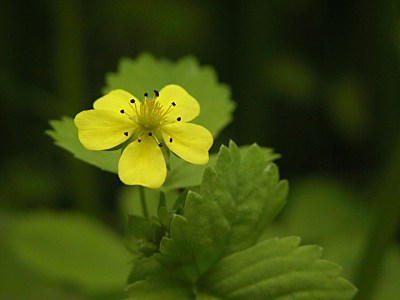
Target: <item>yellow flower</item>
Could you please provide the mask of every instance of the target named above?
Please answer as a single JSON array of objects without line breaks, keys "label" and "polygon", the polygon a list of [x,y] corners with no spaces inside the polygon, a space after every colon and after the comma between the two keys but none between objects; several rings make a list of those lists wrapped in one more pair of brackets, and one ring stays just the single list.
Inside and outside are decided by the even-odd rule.
[{"label": "yellow flower", "polygon": [[74,122],[78,129],[79,140],[88,150],[104,150],[111,149],[129,140],[129,143],[123,151],[118,164],[118,173],[122,182],[129,185],[141,185],[151,188],[159,188],[166,179],[167,169],[161,147],[167,147],[178,156],[187,161],[194,164],[207,164],[209,157],[208,152],[213,142],[212,134],[202,126],[191,123],[187,123],[199,115],[200,107],[198,103],[188,92],[178,85],[166,85],[160,92],[154,91],[154,96],[150,99],[146,93],[145,98],[142,102],[134,96],[123,90],[114,90],[95,101],[93,105],[94,109],[83,111],[76,115]]}]

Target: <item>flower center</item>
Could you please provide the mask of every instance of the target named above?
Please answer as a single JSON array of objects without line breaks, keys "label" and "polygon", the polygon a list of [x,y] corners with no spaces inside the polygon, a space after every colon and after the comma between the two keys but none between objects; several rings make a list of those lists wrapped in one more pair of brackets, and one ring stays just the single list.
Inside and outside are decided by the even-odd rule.
[{"label": "flower center", "polygon": [[[159,137],[159,132],[163,126],[168,122],[166,117],[169,112],[171,112],[176,105],[175,102],[171,102],[171,105],[167,108],[162,105],[157,99],[159,95],[158,91],[154,90],[154,96],[150,99],[148,99],[148,95],[146,92],[144,95],[144,100],[138,106],[135,99],[130,99],[130,105],[134,111],[133,115],[128,114],[122,109],[120,112],[127,115],[135,124],[137,128],[136,134],[140,143],[141,139],[141,136],[145,134],[150,135],[161,148],[162,144],[159,142],[157,136]],[[177,121],[181,121],[181,117],[177,117]],[[124,132],[125,135],[128,136],[128,132]]]},{"label": "flower center", "polygon": [[161,126],[165,123],[165,115],[164,110],[161,104],[154,98],[146,101],[146,99],[142,102],[140,107],[140,111],[137,111],[136,121],[139,128],[143,131],[158,131]]}]

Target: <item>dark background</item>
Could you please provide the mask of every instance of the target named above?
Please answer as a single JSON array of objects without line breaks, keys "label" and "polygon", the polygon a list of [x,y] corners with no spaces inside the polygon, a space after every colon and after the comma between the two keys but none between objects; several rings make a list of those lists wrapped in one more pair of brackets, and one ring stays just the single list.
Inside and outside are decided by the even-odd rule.
[{"label": "dark background", "polygon": [[[117,185],[112,175],[102,173],[79,162],[73,162],[66,153],[52,146],[51,140],[42,133],[48,128],[48,120],[57,119],[62,115],[74,116],[100,95],[106,73],[116,70],[119,59],[124,56],[133,57],[144,51],[174,60],[189,54],[195,55],[201,63],[215,66],[221,81],[231,86],[233,98],[238,104],[234,121],[223,133],[221,142],[232,139],[239,144],[256,143],[272,147],[284,157],[279,162],[283,177],[293,179],[303,174],[328,173],[362,186],[385,164],[400,129],[399,80],[400,26],[398,5],[389,1],[328,1],[48,1],[3,1],[0,12],[1,60],[0,76],[2,157],[2,175],[1,194],[10,196],[2,201],[6,207],[20,208],[44,205],[76,207],[85,205],[74,200],[80,189],[103,179]],[[70,173],[80,172],[80,182],[71,183]],[[107,199],[101,199],[105,206],[111,205]]]},{"label": "dark background", "polygon": [[309,176],[327,176],[362,194],[362,200],[369,203],[385,168],[390,165],[399,135],[400,123],[399,85],[400,73],[400,14],[398,1],[282,0],[278,1],[176,1],[38,1],[0,1],[0,91],[1,103],[0,134],[1,140],[0,209],[11,213],[41,208],[76,210],[95,216],[117,228],[122,227],[116,213],[115,193],[121,185],[115,175],[105,173],[72,158],[70,154],[54,146],[51,139],[43,133],[49,128],[48,121],[66,115],[72,116],[86,108],[101,95],[105,74],[116,70],[120,57],[136,57],[141,51],[174,60],[189,54],[196,56],[201,63],[214,66],[221,82],[231,85],[233,98],[237,103],[234,122],[221,134],[218,142],[226,143],[230,138],[240,145],[254,142],[274,149],[283,156],[278,162],[283,177],[294,183]]}]

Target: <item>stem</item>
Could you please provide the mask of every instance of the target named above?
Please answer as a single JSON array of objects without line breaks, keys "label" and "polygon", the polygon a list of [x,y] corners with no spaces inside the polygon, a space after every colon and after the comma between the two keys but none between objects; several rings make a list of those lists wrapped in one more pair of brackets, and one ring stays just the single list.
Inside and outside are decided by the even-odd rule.
[{"label": "stem", "polygon": [[143,186],[139,186],[140,199],[142,208],[143,215],[147,218],[149,217],[147,206],[146,200],[145,191]]},{"label": "stem", "polygon": [[363,255],[358,270],[356,280],[356,285],[359,290],[357,299],[367,300],[372,298],[374,289],[380,276],[382,261],[388,247],[393,241],[395,236],[396,230],[400,220],[400,202],[399,183],[398,183],[400,171],[400,138],[399,138],[392,157],[389,162],[387,167],[383,174],[380,188],[377,194],[376,201],[375,217]]}]

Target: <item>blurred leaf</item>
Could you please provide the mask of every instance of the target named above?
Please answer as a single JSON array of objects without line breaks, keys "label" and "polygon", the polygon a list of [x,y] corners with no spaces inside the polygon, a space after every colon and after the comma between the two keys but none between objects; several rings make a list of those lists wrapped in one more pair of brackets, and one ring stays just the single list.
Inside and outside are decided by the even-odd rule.
[{"label": "blurred leaf", "polygon": [[355,194],[349,187],[329,178],[320,176],[304,179],[292,184],[291,194],[289,200],[289,205],[285,208],[284,215],[285,223],[289,230],[289,234],[299,235],[305,240],[316,242],[328,235],[339,233],[350,230],[350,228],[364,228],[368,226],[369,218],[367,207],[363,206]]},{"label": "blurred leaf", "polygon": [[103,170],[118,174],[118,162],[120,155],[120,150],[110,151],[93,151],[85,149],[80,142],[78,138],[78,132],[76,127],[72,118],[68,117],[64,117],[60,120],[54,120],[49,122],[53,129],[45,132],[54,139],[56,145],[74,154],[75,157],[82,160]]},{"label": "blurred leaf", "polygon": [[138,281],[133,284],[128,288],[128,292],[131,296],[129,300],[157,300],[164,299],[169,300],[178,299],[176,300],[194,299],[194,293],[191,289],[191,286],[182,282],[174,281],[163,278],[164,279],[153,279],[142,281]]},{"label": "blurred leaf", "polygon": [[213,68],[206,66],[200,67],[195,57],[186,57],[179,60],[175,63],[165,59],[157,59],[148,54],[142,54],[136,60],[125,58],[120,61],[119,67],[117,73],[109,73],[106,78],[107,85],[104,90],[105,93],[115,89],[122,89],[126,90],[140,98],[145,92],[149,92],[155,89],[159,90],[166,85],[173,83],[180,85],[196,98],[200,104],[201,108],[201,114],[192,122],[204,126],[216,137],[221,130],[232,120],[232,113],[235,106],[230,97],[230,91],[227,86],[217,82],[217,76]]},{"label": "blurred leaf", "polygon": [[120,239],[106,227],[88,218],[78,214],[65,214],[45,212],[36,212],[21,217],[14,225],[10,233],[10,243],[13,253],[28,266],[42,274],[59,281],[74,284],[91,293],[98,293],[115,290],[122,290],[129,270],[129,256],[123,247]]},{"label": "blurred leaf", "polygon": [[187,268],[187,272],[192,276],[198,276],[197,272],[204,272],[217,260],[224,255],[250,247],[256,243],[264,228],[275,216],[283,206],[287,190],[287,182],[279,182],[278,170],[274,164],[267,165],[263,151],[256,145],[251,146],[241,155],[239,148],[232,142],[228,148],[223,146],[220,151],[215,169],[207,169],[202,182],[200,195],[193,192],[188,193],[183,216],[175,215],[171,224],[170,238],[163,238],[160,248],[159,260],[167,264],[174,264],[178,262]]},{"label": "blurred leaf", "polygon": [[5,214],[0,212],[0,282],[0,299],[15,300],[23,299],[36,300],[52,300],[56,299],[63,300],[82,300],[84,298],[78,290],[69,288],[53,281],[38,273],[26,266],[23,262],[19,261],[11,251],[9,244],[9,240],[10,230],[18,218],[10,214]]},{"label": "blurred leaf", "polygon": [[377,287],[372,298],[376,300],[388,299],[400,299],[400,287],[399,283],[400,275],[400,246],[398,245],[387,249],[387,251],[383,263],[383,269],[379,278]]},{"label": "blurred leaf", "polygon": [[199,284],[212,295],[216,295],[224,299],[305,299],[310,300],[335,299],[340,300],[351,299],[357,290],[349,282],[339,277],[341,269],[337,264],[320,259],[322,251],[318,246],[299,246],[300,239],[296,237],[290,237],[281,239],[271,239],[240,252],[232,254],[222,259],[208,272],[206,278]]},{"label": "blurred leaf", "polygon": [[333,179],[321,176],[315,177],[305,178],[292,184],[291,192],[288,200],[288,204],[285,208],[279,220],[275,223],[273,227],[269,227],[263,239],[277,236],[292,235],[296,235],[301,236],[304,241],[308,243],[317,243],[324,247],[324,253],[326,258],[337,262],[344,268],[343,276],[348,279],[352,279],[354,270],[362,251],[369,226],[370,219],[370,215],[369,211],[358,198],[358,195],[352,191],[349,187]]}]

